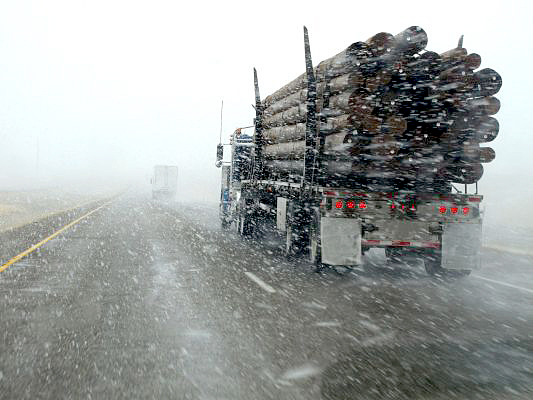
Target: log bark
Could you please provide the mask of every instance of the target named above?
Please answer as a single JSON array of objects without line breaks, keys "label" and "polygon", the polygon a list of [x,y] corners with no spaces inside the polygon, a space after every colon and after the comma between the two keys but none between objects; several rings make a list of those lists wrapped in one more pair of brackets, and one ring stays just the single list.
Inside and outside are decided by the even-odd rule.
[{"label": "log bark", "polygon": [[320,129],[322,133],[329,134],[335,132],[348,131],[355,128],[354,122],[352,116],[349,114],[344,114],[336,117],[327,118],[326,122],[321,124]]},{"label": "log bark", "polygon": [[468,144],[464,144],[460,150],[454,153],[456,154],[458,160],[469,163],[487,163],[493,161],[495,158],[495,151],[490,147],[480,147],[478,143],[470,143]]},{"label": "log bark", "polygon": [[465,57],[464,62],[464,63],[468,69],[474,70],[480,67],[481,63],[482,60],[480,55],[476,53],[470,53]]},{"label": "log bark", "polygon": [[305,103],[301,103],[301,104],[279,113],[269,116],[264,117],[263,122],[263,126],[267,128],[286,125],[295,124],[305,122],[307,113],[307,106]]},{"label": "log bark", "polygon": [[[331,79],[347,73],[352,72],[356,69],[358,64],[367,57],[369,56],[368,46],[361,42],[355,42],[347,48],[336,55],[323,61],[316,66],[314,74],[320,77],[319,81],[323,81],[326,77]],[[266,109],[276,102],[307,87],[307,77],[305,72],[293,80],[264,99],[263,106]]]},{"label": "log bark", "polygon": [[305,138],[306,127],[306,123],[299,123],[297,124],[280,126],[267,129],[263,130],[263,136],[268,144],[280,143],[298,140]]},{"label": "log bark", "polygon": [[496,114],[499,110],[501,105],[499,100],[495,97],[483,97],[474,99],[468,101],[466,105],[466,109],[469,110],[472,115],[492,115]]},{"label": "log bark", "polygon": [[485,68],[475,73],[474,75],[476,87],[473,93],[473,97],[478,97],[491,96],[497,93],[500,89],[502,85],[502,80],[500,75],[495,71],[489,68]]},{"label": "log bark", "polygon": [[301,140],[297,141],[281,143],[278,143],[264,146],[263,151],[265,158],[270,159],[301,159],[304,157],[305,149],[305,140]]},{"label": "log bark", "polygon": [[482,164],[478,163],[463,163],[459,162],[457,163],[453,163],[445,167],[441,172],[441,176],[448,180],[452,182],[463,184],[472,184],[478,181],[482,176],[484,170]]},{"label": "log bark", "polygon": [[425,48],[428,42],[428,38],[426,33],[421,27],[417,26],[411,26],[398,34],[394,36],[394,42],[393,51],[405,54],[412,55],[421,51]]},{"label": "log bark", "polygon": [[449,50],[440,54],[440,56],[443,60],[456,59],[461,59],[467,56],[467,52],[466,48],[458,47]]},{"label": "log bark", "polygon": [[370,38],[366,41],[373,56],[377,57],[387,53],[391,51],[395,44],[395,40],[393,35],[389,33],[384,32],[380,32]]},{"label": "log bark", "polygon": [[391,70],[385,68],[378,71],[374,76],[370,76],[366,78],[364,86],[371,93],[375,92],[381,87],[387,85],[391,81],[392,75]]},{"label": "log bark", "polygon": [[287,110],[290,108],[294,107],[306,102],[307,96],[307,89],[303,89],[290,95],[274,103],[268,107],[264,111],[264,117],[268,117]]},{"label": "log bark", "polygon": [[[491,162],[495,157],[494,149],[478,145],[493,140],[498,134],[499,122],[491,116],[499,111],[500,101],[492,96],[500,90],[502,83],[500,75],[488,68],[473,72],[481,65],[481,56],[459,47],[440,54],[425,50],[428,36],[420,27],[412,26],[394,36],[383,32],[373,35],[366,43],[358,42],[319,64],[314,69],[317,86],[317,113],[320,131],[324,137],[325,173],[335,176],[361,174],[378,178],[399,176],[427,181],[446,180],[461,183],[475,183],[483,174],[482,163]],[[303,173],[303,157],[305,153],[305,123],[307,116],[307,86],[306,75],[302,74],[264,100],[263,134],[267,144],[263,147],[269,171]]]},{"label": "log bark", "polygon": [[488,117],[482,120],[481,120],[473,135],[473,139],[478,141],[481,143],[485,142],[489,142],[495,139],[499,132],[499,125],[498,120],[492,117]]},{"label": "log bark", "polygon": [[264,99],[263,104],[264,110],[270,106],[274,103],[282,99],[307,87],[307,77],[305,73],[303,73],[293,80]]},{"label": "log bark", "polygon": [[355,71],[350,73],[342,75],[338,77],[333,79],[328,83],[329,89],[330,94],[334,95],[339,94],[348,90],[352,91],[359,88],[364,86],[364,82],[365,82],[363,74],[359,71]]}]

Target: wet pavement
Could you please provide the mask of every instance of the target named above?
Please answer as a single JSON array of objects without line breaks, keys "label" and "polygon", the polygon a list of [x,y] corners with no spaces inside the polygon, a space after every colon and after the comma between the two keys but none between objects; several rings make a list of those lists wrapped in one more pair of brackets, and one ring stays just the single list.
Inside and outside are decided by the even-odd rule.
[{"label": "wet pavement", "polygon": [[[371,250],[360,269],[317,272],[304,260],[285,260],[274,240],[266,244],[245,240],[218,227],[216,206],[153,203],[149,198],[125,195],[0,274],[0,398],[118,398],[231,399],[533,399],[533,258],[491,250],[484,252],[484,269],[467,278],[450,277],[441,279],[427,277],[421,266],[389,265],[381,252]],[[32,228],[30,233],[1,238],[0,252],[3,262],[65,222],[62,218]]]}]

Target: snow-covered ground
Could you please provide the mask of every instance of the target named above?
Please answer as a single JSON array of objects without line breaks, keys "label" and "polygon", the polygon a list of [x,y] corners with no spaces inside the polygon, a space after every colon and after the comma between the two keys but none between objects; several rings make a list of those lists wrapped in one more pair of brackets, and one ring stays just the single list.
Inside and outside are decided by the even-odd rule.
[{"label": "snow-covered ground", "polygon": [[93,192],[84,191],[77,189],[52,188],[46,189],[20,191],[0,191],[0,232],[8,230],[12,228],[27,224],[50,215],[78,207],[96,200],[104,198],[116,193],[116,190],[106,189]]}]

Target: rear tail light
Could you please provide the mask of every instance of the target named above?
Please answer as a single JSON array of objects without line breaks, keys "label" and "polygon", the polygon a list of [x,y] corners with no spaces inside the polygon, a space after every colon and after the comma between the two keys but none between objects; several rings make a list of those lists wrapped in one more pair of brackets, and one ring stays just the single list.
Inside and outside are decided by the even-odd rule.
[{"label": "rear tail light", "polygon": [[[471,210],[470,207],[466,207],[451,206],[449,209],[451,214],[455,214],[453,215],[460,214],[460,212],[458,211],[462,210],[462,214],[466,216],[466,215],[470,214]],[[448,211],[447,210],[446,206],[442,205],[439,208],[439,212],[442,214],[444,214]]]},{"label": "rear tail light", "polygon": [[336,201],[335,206],[338,210],[339,209],[343,208],[343,202],[342,200],[337,200],[339,201]]},{"label": "rear tail light", "polygon": [[355,202],[351,200],[349,201],[347,201],[346,206],[347,208],[351,209],[355,208]]},{"label": "rear tail light", "polygon": [[359,208],[361,209],[365,209],[367,208],[367,204],[363,201],[359,202]]}]

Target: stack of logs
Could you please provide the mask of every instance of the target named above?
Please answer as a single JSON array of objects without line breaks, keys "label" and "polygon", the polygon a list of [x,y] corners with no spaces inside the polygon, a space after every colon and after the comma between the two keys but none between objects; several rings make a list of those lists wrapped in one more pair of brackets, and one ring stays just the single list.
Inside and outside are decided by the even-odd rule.
[{"label": "stack of logs", "polygon": [[[481,163],[491,162],[495,156],[494,149],[479,144],[492,141],[497,135],[499,128],[498,121],[491,116],[498,112],[501,103],[493,96],[501,88],[502,80],[498,73],[489,68],[478,70],[482,57],[463,48],[461,38],[458,47],[441,54],[426,50],[427,36],[422,28],[414,26],[394,36],[388,33],[378,33],[365,42],[356,42],[337,55],[318,64],[314,69],[317,91],[317,152],[323,152],[320,168],[325,176],[338,176],[388,178],[428,184],[445,181],[469,184],[478,181],[484,172]],[[307,77],[304,73],[262,101],[265,166],[270,173],[285,173],[302,174],[304,157],[307,110]]]}]

